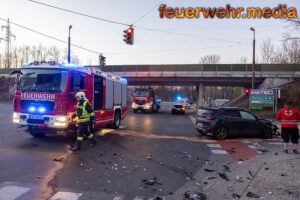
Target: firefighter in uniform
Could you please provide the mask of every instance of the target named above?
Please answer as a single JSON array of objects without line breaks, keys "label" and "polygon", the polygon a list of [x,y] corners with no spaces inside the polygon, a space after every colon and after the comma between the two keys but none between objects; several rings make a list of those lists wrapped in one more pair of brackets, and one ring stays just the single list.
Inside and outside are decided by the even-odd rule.
[{"label": "firefighter in uniform", "polygon": [[91,146],[93,146],[97,143],[92,132],[91,134],[91,122],[94,123],[95,121],[95,115],[90,103],[89,103],[87,98],[86,97],[84,92],[78,92],[75,96],[75,97],[77,101],[76,110],[74,114],[72,116],[72,121],[77,115],[78,119],[77,139],[74,147],[70,150],[75,151],[80,150],[83,139],[86,134],[87,137],[90,141]]},{"label": "firefighter in uniform", "polygon": [[285,107],[281,109],[280,109],[276,116],[276,119],[281,121],[281,125],[282,129],[281,134],[283,139],[284,145],[284,152],[288,154],[288,144],[290,140],[290,138],[293,145],[293,153],[298,154],[297,148],[299,137],[299,131],[297,123],[300,119],[300,114],[298,110],[294,108],[292,108],[292,102],[288,100],[287,102],[286,100]]}]

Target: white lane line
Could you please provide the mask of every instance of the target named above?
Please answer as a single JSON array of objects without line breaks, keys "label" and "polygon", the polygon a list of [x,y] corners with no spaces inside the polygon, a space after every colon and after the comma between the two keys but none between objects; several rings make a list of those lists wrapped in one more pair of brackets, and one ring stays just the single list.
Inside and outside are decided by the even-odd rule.
[{"label": "white lane line", "polygon": [[114,200],[123,200],[123,197],[119,196],[117,196],[112,199]]},{"label": "white lane line", "polygon": [[78,193],[64,192],[58,192],[48,200],[78,200],[82,195],[82,193]]},{"label": "white lane line", "polygon": [[261,151],[257,151],[258,146],[257,148],[257,146],[249,145],[248,146],[248,147],[254,150],[259,154],[263,154],[262,153]]},{"label": "white lane line", "polygon": [[212,153],[217,154],[226,154],[228,153],[224,150],[211,150]]},{"label": "white lane line", "polygon": [[284,143],[277,143],[271,142],[267,144],[278,145],[282,145]]},{"label": "white lane line", "polygon": [[208,147],[213,148],[221,148],[221,145],[219,144],[207,144]]},{"label": "white lane line", "polygon": [[30,190],[30,188],[21,187],[15,186],[7,186],[0,189],[0,200],[14,200],[24,194]]}]

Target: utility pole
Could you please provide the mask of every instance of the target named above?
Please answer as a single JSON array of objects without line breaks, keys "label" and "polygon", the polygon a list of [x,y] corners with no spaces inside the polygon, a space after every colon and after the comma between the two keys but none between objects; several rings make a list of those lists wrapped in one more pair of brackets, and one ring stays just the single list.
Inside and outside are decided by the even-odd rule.
[{"label": "utility pole", "polygon": [[70,51],[71,45],[70,31],[72,29],[72,25],[69,25],[69,30],[68,43],[68,63],[72,62],[71,61]]},{"label": "utility pole", "polygon": [[252,32],[253,30],[253,55],[252,70],[252,89],[255,89],[255,30],[252,26],[250,29]]},{"label": "utility pole", "polygon": [[2,26],[2,30],[4,27],[6,30],[6,37],[4,38],[0,38],[0,40],[2,40],[6,41],[6,57],[5,68],[10,68],[10,51],[11,37],[15,37],[13,38],[17,37],[11,33],[10,28],[10,23],[8,18],[7,23],[7,25],[6,26]]}]

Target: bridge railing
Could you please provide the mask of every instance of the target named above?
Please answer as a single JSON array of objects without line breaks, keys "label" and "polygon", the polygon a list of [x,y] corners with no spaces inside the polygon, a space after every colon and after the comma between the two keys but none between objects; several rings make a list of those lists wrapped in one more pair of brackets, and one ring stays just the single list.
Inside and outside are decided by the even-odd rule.
[{"label": "bridge railing", "polygon": [[[189,64],[187,65],[108,65],[103,67],[103,71],[108,72],[150,72],[177,72],[181,71],[188,72],[248,72],[252,71],[252,64],[219,64],[215,65],[209,64]],[[300,64],[255,64],[255,72],[300,72]]]}]

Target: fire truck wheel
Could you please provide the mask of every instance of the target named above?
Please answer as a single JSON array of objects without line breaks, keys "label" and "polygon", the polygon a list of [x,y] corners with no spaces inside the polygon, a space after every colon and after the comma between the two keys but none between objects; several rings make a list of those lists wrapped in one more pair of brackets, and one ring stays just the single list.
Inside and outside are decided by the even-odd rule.
[{"label": "fire truck wheel", "polygon": [[137,113],[137,109],[132,110],[135,112],[133,113]]},{"label": "fire truck wheel", "polygon": [[29,134],[34,137],[39,138],[46,136],[45,135],[45,134],[40,132],[34,131],[29,131]]},{"label": "fire truck wheel", "polygon": [[120,125],[121,121],[121,114],[118,110],[117,112],[116,110],[114,118],[114,122],[113,122],[112,126],[114,129],[118,129]]}]

